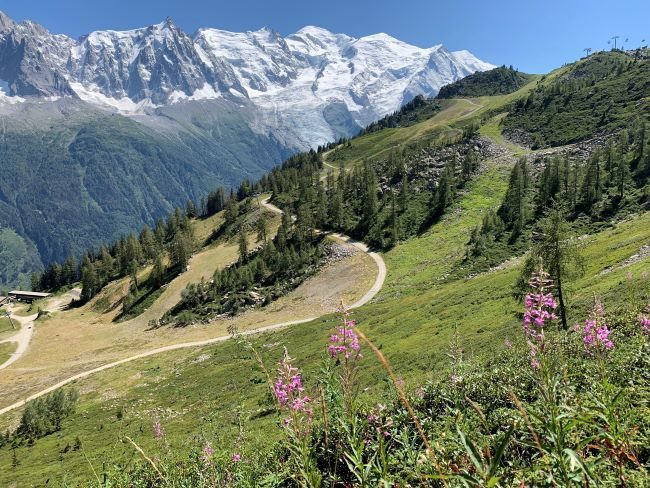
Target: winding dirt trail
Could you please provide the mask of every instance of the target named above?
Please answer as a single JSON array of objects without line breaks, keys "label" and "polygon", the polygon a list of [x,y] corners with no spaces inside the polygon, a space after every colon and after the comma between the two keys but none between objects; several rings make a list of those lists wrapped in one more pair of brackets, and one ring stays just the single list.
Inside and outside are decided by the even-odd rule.
[{"label": "winding dirt trail", "polygon": [[34,321],[37,317],[37,313],[31,316],[23,317],[15,315],[11,315],[11,320],[20,323],[20,329],[12,336],[3,340],[0,340],[0,344],[5,343],[16,343],[17,345],[16,350],[10,355],[9,359],[2,364],[0,364],[0,370],[7,367],[19,359],[26,351],[30,343],[34,328]]},{"label": "winding dirt trail", "polygon": [[[381,290],[387,274],[387,269],[383,258],[377,253],[370,251],[368,247],[365,243],[357,241],[345,235],[338,233],[328,233],[328,234],[353,246],[370,256],[375,262],[378,268],[378,272],[377,277],[372,287],[356,302],[349,306],[350,309],[361,307],[370,301]],[[260,202],[264,207],[271,211],[280,214],[284,212],[269,202],[268,198]]]},{"label": "winding dirt trail", "polygon": [[[66,385],[94,374],[132,361],[162,353],[181,349],[199,347],[225,342],[230,339],[231,335],[224,335],[204,340],[170,345],[157,348],[94,368],[74,375],[11,405],[0,409],[0,415],[4,414],[22,406],[27,402],[52,392]],[[364,243],[356,241],[345,235],[332,233],[331,235],[350,244],[371,257],[377,265],[378,269],[377,277],[371,288],[358,300],[348,307],[351,309],[358,308],[364,305],[377,295],[383,286],[387,272],[385,262],[379,254],[371,251]],[[294,325],[310,322],[319,318],[319,315],[299,320],[283,322],[241,332],[239,336],[249,336],[285,328]],[[275,213],[283,213],[282,210],[269,203],[267,199],[260,202],[263,206]],[[4,342],[16,342],[10,338]],[[25,318],[34,320],[35,316]],[[28,340],[24,350],[26,350],[29,342]],[[12,362],[18,359],[19,355]]]},{"label": "winding dirt trail", "polygon": [[[39,314],[23,317],[11,314],[11,319],[20,323],[21,327],[15,335],[0,341],[0,343],[17,343],[17,348],[11,355],[9,359],[0,365],[0,370],[4,369],[19,359],[27,350],[35,328],[35,321]],[[74,289],[62,296],[57,298],[50,302],[46,310],[50,312],[58,310],[69,303],[70,299],[75,298],[79,298],[80,289]]]}]

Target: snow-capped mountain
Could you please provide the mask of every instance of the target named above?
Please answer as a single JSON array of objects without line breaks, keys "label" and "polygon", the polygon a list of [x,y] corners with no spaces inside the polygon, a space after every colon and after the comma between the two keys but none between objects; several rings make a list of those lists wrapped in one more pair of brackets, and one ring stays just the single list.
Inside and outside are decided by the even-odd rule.
[{"label": "snow-capped mountain", "polygon": [[418,94],[435,95],[440,87],[474,72],[493,68],[466,51],[450,52],[441,45],[425,49],[410,45],[384,34],[356,38],[309,26],[287,37],[267,28],[252,32],[235,33],[209,28],[200,29],[192,36],[187,35],[170,18],[156,25],[128,31],[96,31],[76,40],[64,35],[55,35],[29,21],[16,23],[0,11],[0,102],[11,103],[60,97],[75,97],[99,107],[127,114],[155,117],[163,107],[200,101],[221,99],[251,111],[250,126],[256,133],[274,136],[288,147],[302,149],[346,135],[395,110]]}]

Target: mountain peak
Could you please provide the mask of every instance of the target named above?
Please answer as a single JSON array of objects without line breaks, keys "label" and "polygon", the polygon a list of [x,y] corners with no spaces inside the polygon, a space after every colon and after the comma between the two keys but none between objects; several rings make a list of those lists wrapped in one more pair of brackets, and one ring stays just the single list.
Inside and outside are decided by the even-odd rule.
[{"label": "mountain peak", "polygon": [[307,25],[300,29],[294,34],[309,34],[319,36],[323,35],[328,36],[333,35],[332,32],[324,28],[312,25]]},{"label": "mountain peak", "polygon": [[0,32],[4,31],[9,30],[15,26],[15,22],[8,16],[2,11],[0,11]]}]

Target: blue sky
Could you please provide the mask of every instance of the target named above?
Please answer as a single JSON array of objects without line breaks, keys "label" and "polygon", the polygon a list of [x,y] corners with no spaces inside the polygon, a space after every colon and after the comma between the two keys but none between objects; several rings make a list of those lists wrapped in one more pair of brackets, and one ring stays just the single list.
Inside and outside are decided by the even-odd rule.
[{"label": "blue sky", "polygon": [[76,37],[93,30],[134,28],[159,22],[169,15],[186,31],[191,33],[200,27],[213,27],[236,31],[254,30],[267,25],[286,35],[305,25],[316,25],[357,37],[378,32],[385,32],[407,42],[423,47],[441,43],[453,50],[468,49],[482,59],[497,64],[508,64],[529,72],[544,72],[580,57],[584,48],[608,49],[607,40],[615,34],[628,39],[628,47],[637,47],[643,38],[650,40],[650,0],[594,1],[556,0],[469,0],[346,0],[323,0],[316,2],[308,0],[229,0],[155,0],[21,0],[0,0],[0,9],[16,20],[32,19],[55,33],[65,33]]}]

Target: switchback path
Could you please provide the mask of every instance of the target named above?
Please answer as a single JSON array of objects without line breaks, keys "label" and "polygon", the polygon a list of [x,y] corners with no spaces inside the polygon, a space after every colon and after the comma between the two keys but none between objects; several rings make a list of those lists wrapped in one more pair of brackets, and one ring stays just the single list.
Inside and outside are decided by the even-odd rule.
[{"label": "switchback path", "polygon": [[[200,341],[174,344],[154,349],[91,369],[72,376],[34,394],[9,406],[0,409],[0,415],[21,407],[27,402],[52,392],[75,381],[86,378],[96,373],[136,360],[162,353],[182,349],[200,347],[224,342],[230,339],[230,335],[224,335]],[[354,240],[347,236],[340,234],[330,234],[348,243],[370,256],[376,262],[378,269],[377,277],[371,288],[357,301],[348,307],[351,309],[358,308],[367,303],[376,296],[383,286],[387,271],[385,263],[380,255],[370,251],[365,244]],[[249,330],[239,333],[240,336],[249,336],[285,328],[294,325],[311,322],[321,316],[315,316],[300,320],[284,322]],[[283,213],[280,209],[269,203],[267,199],[260,203],[272,212]]]},{"label": "switchback path", "polygon": [[[11,315],[11,319],[20,323],[21,327],[17,333],[6,339],[0,341],[0,343],[17,343],[17,348],[7,361],[0,365],[0,370],[4,369],[16,361],[26,352],[32,337],[34,331],[35,321],[39,314],[23,317],[16,315]],[[73,289],[65,295],[52,301],[49,306],[48,311],[60,310],[62,306],[69,303],[68,297],[79,298],[80,289]]]},{"label": "switchback path", "polygon": [[25,317],[21,317],[16,315],[11,315],[11,320],[20,323],[20,328],[17,333],[10,337],[0,341],[0,343],[16,343],[17,345],[16,350],[11,355],[7,361],[0,365],[0,370],[7,367],[19,359],[26,351],[30,342],[33,333],[34,321],[37,317],[37,314]]},{"label": "switchback path", "polygon": [[[386,278],[387,270],[385,263],[382,257],[377,253],[370,251],[368,247],[365,243],[357,241],[345,235],[338,233],[331,233],[328,235],[331,235],[342,241],[346,242],[367,254],[374,260],[378,268],[378,272],[377,277],[373,285],[363,297],[353,304],[348,307],[352,309],[361,307],[374,298],[381,289]],[[260,202],[262,205],[269,210],[276,213],[282,214],[283,211],[269,202],[268,198]]]}]

